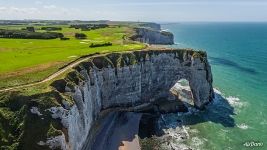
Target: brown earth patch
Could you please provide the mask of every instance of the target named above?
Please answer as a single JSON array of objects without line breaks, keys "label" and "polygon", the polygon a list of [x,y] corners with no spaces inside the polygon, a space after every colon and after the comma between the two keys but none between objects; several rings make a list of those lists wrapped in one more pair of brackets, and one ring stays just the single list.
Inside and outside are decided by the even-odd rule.
[{"label": "brown earth patch", "polygon": [[6,73],[0,73],[0,79],[3,79],[11,77],[25,75],[23,74],[33,73],[45,70],[49,68],[58,66],[59,67],[63,65],[65,63],[63,62],[50,62],[52,63],[48,63],[35,66],[25,68],[17,70],[18,71],[14,71]]},{"label": "brown earth patch", "polygon": [[12,50],[12,48],[6,48],[0,47],[0,51],[5,51]]},{"label": "brown earth patch", "polygon": [[67,32],[63,34],[65,35],[63,36],[70,37],[74,37],[75,36],[75,32]]},{"label": "brown earth patch", "polygon": [[112,36],[113,33],[109,32],[104,32],[100,34],[103,36]]}]

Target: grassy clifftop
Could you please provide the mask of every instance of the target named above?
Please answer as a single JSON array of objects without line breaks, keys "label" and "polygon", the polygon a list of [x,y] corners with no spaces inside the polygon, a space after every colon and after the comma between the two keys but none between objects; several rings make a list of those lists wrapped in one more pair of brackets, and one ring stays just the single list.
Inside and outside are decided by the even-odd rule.
[{"label": "grassy clifftop", "polygon": [[[0,144],[2,149],[46,149],[49,147],[36,144],[41,141],[45,141],[47,138],[56,136],[65,133],[67,136],[66,129],[61,125],[60,120],[53,119],[48,109],[52,107],[62,106],[67,103],[71,106],[75,103],[65,90],[67,86],[69,90],[73,90],[75,86],[84,81],[83,77],[80,75],[79,70],[89,68],[94,66],[100,69],[110,66],[116,68],[132,65],[139,63],[149,57],[150,55],[159,54],[163,52],[168,53],[173,53],[177,57],[182,59],[184,55],[203,58],[207,55],[202,52],[198,52],[190,50],[150,50],[127,52],[104,54],[93,56],[87,61],[81,63],[72,69],[69,70],[60,76],[52,80],[42,84],[15,91],[0,93]],[[41,115],[34,114],[30,111],[33,107],[37,107]],[[63,105],[63,99],[65,103]]]},{"label": "grassy clifftop", "polygon": [[[81,63],[73,69],[69,69],[63,74],[52,80],[41,84],[8,92],[0,92],[0,149],[26,149],[30,150],[41,149],[48,149],[48,147],[39,145],[37,143],[45,140],[50,137],[56,136],[66,132],[59,120],[52,119],[51,114],[47,109],[56,106],[62,106],[62,100],[67,101],[71,105],[75,104],[67,94],[64,94],[65,86],[72,87],[76,85],[83,79],[78,72],[79,68],[86,67],[90,65],[94,65],[100,69],[104,67],[109,66],[116,68],[135,64],[153,53],[159,53],[160,51],[153,52],[151,51],[144,52],[140,51],[132,52],[122,52],[126,51],[142,49],[146,46],[141,43],[131,41],[127,39],[134,33],[133,26],[123,25],[117,25],[113,24],[108,27],[94,30],[84,31],[80,29],[71,28],[67,25],[52,25],[54,28],[59,27],[63,29],[56,31],[64,34],[68,40],[53,39],[46,40],[38,39],[22,39],[0,38],[0,89],[6,87],[24,84],[41,80],[45,78],[67,64],[83,56],[96,53],[102,55],[91,59],[92,64],[89,61]],[[182,57],[185,51],[192,56],[201,58],[206,57],[205,53],[188,50],[180,50],[178,56]],[[27,25],[0,25],[0,29],[17,30],[27,27]],[[90,44],[111,42],[112,46],[89,48]],[[87,39],[79,39],[75,38],[75,33],[82,33],[86,35]],[[36,106],[41,114],[32,114],[31,109]],[[37,32],[46,32],[40,29],[44,26],[34,26]],[[116,52],[118,53],[104,54],[111,52]],[[176,51],[167,51],[171,53]]]},{"label": "grassy clifftop", "polygon": [[[52,39],[48,40],[40,39],[20,39],[0,38],[0,56],[1,60],[0,69],[0,88],[23,84],[40,80],[46,77],[68,63],[77,59],[82,56],[95,53],[102,53],[145,48],[143,44],[127,40],[127,37],[133,34],[133,31],[131,27],[125,26],[114,25],[104,28],[86,31],[82,31],[82,29],[69,28],[68,24],[60,26],[56,25],[54,27],[59,27],[63,29],[55,32],[61,32],[68,40]],[[25,25],[6,25],[4,26],[0,26],[0,29],[16,30],[20,30],[26,27]],[[112,46],[89,48],[91,44],[105,43],[107,42],[111,42]],[[86,39],[75,39],[75,33],[82,33],[86,35]],[[35,26],[35,32],[45,32],[44,30],[40,30],[45,26]]]},{"label": "grassy clifftop", "polygon": [[[49,25],[49,27],[58,28],[62,29],[48,32],[58,32],[63,34],[66,39],[60,40],[59,38],[55,39],[24,39],[0,38],[0,89],[12,86],[25,84],[42,80],[69,63],[78,59],[83,56],[96,53],[104,53],[129,50],[143,49],[145,45],[141,43],[130,41],[127,37],[131,36],[134,32],[131,26],[123,25],[118,25],[114,24],[104,28],[94,29],[69,28],[69,25]],[[51,88],[50,85],[53,80],[42,84],[26,88],[8,92],[0,92],[0,149],[48,149],[48,146],[41,146],[36,143],[43,141],[50,137],[60,135],[65,131],[59,121],[51,118],[51,114],[47,109],[54,106],[61,106],[63,98],[67,98]],[[0,29],[11,31],[23,30],[30,25],[0,25]],[[101,44],[109,42],[113,45],[92,48],[88,47],[92,44]],[[47,26],[34,25],[35,31],[39,33],[46,32],[43,28]],[[71,69],[54,80],[57,80],[70,76]],[[31,112],[32,107],[37,107],[42,115],[39,116]],[[82,33],[86,35],[86,39],[79,39],[75,37],[75,33]]]}]

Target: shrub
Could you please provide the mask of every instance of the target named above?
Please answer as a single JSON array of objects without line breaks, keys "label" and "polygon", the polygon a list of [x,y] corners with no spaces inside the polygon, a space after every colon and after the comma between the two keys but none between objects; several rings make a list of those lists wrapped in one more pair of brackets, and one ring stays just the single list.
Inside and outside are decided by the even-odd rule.
[{"label": "shrub", "polygon": [[70,40],[70,38],[65,37],[63,37],[59,39],[63,40]]},{"label": "shrub", "polygon": [[80,29],[84,31],[95,30],[96,29],[105,28],[109,26],[110,25],[104,24],[72,24],[74,25],[70,25],[70,28]]},{"label": "shrub", "polygon": [[34,27],[26,27],[26,30],[30,32],[35,32],[35,31]]},{"label": "shrub", "polygon": [[60,27],[42,27],[41,30],[52,31],[62,30],[62,28]]},{"label": "shrub", "polygon": [[110,42],[106,42],[108,43],[99,43],[97,44],[91,43],[92,44],[88,47],[92,48],[99,47],[108,46],[112,46],[112,43]]},{"label": "shrub", "polygon": [[62,38],[65,36],[61,33],[53,32],[43,32],[45,33],[37,32],[33,32],[25,30],[8,30],[0,29],[0,38],[11,38],[28,39],[51,39]]},{"label": "shrub", "polygon": [[75,33],[75,38],[80,39],[86,39],[88,37],[83,33]]},{"label": "shrub", "polygon": [[90,31],[90,28],[83,27],[82,26],[81,31]]}]

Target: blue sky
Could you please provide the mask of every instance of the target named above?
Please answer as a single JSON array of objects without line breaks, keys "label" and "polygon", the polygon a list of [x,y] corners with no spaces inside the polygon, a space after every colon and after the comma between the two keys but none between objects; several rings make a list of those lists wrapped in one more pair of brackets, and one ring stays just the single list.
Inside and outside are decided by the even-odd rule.
[{"label": "blue sky", "polygon": [[169,22],[192,21],[267,21],[267,0],[99,0],[95,1],[89,0],[0,0],[0,19],[52,19],[71,20],[75,19],[86,20],[121,20],[144,21]]}]

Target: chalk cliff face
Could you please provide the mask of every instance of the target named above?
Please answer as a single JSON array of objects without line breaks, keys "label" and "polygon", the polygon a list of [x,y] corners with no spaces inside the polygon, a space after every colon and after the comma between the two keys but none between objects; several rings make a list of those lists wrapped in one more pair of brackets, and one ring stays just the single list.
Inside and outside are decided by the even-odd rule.
[{"label": "chalk cliff face", "polygon": [[141,27],[150,28],[154,30],[160,31],[161,29],[161,25],[156,23],[140,23],[139,26]]},{"label": "chalk cliff face", "polygon": [[149,28],[135,28],[136,35],[135,33],[135,35],[131,37],[131,39],[137,41],[150,44],[154,44],[169,45],[174,44],[174,37],[172,33],[164,31],[156,30]]},{"label": "chalk cliff face", "polygon": [[63,101],[63,106],[51,108],[52,117],[61,119],[62,124],[67,130],[64,136],[53,139],[60,142],[54,143],[63,143],[61,146],[62,149],[72,149],[77,150],[82,148],[89,139],[93,139],[93,131],[92,126],[99,117],[99,113],[103,110],[110,108],[121,107],[126,108],[143,104],[150,103],[158,99],[163,98],[167,100],[174,100],[174,96],[170,92],[171,87],[180,79],[187,79],[191,88],[195,107],[202,109],[213,98],[212,77],[211,70],[205,53],[188,50],[177,49],[173,50],[149,50],[107,54],[108,55],[95,56],[75,67],[73,72],[70,72],[64,80],[55,81],[52,85],[63,95],[72,99],[74,103]]}]

